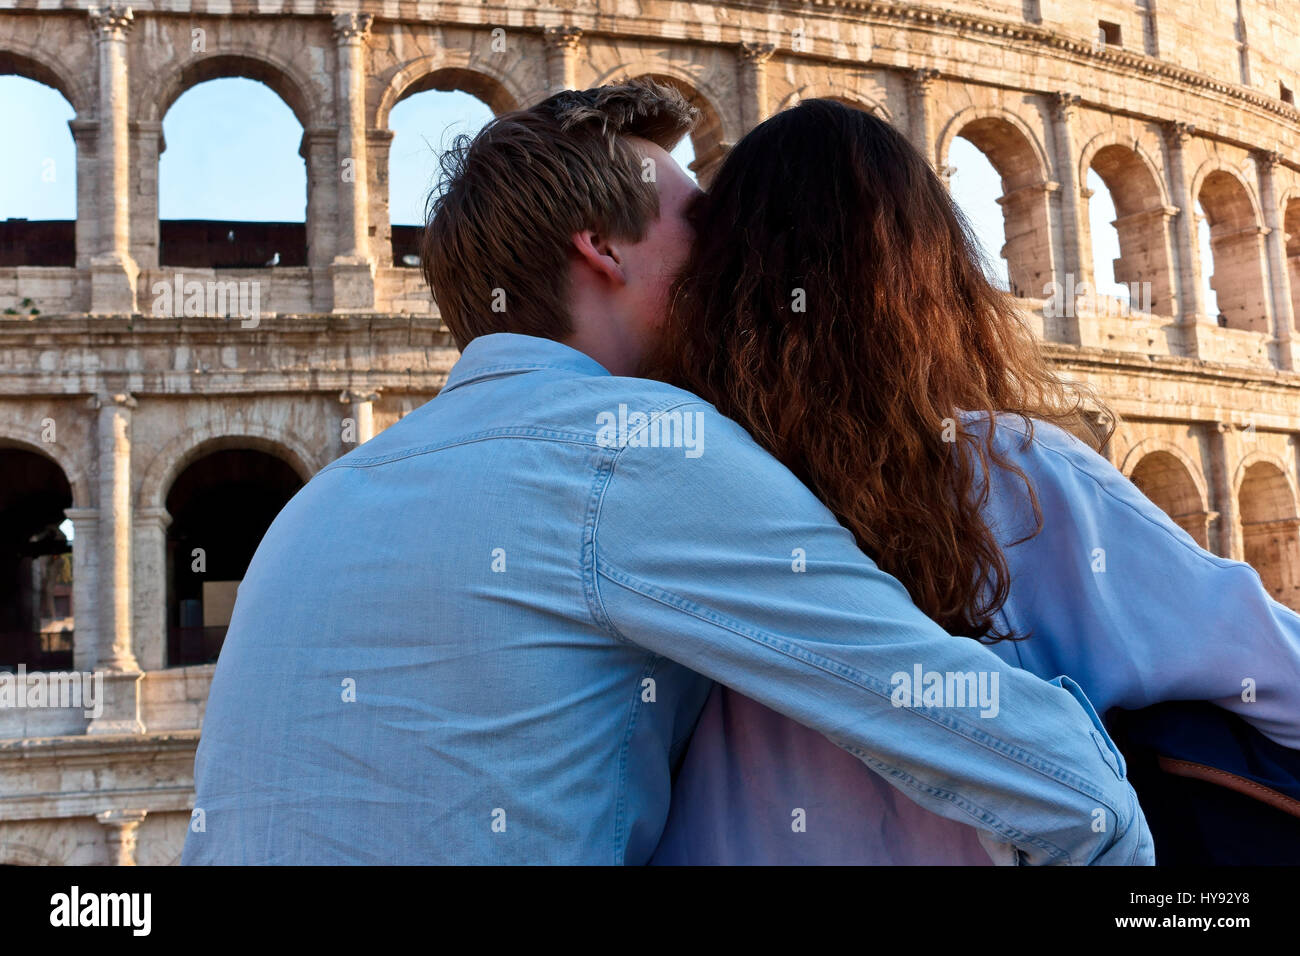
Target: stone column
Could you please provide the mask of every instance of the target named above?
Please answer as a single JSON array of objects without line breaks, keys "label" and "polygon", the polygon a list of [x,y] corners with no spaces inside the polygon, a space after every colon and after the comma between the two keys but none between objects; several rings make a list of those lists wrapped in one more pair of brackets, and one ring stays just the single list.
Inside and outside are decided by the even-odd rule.
[{"label": "stone column", "polygon": [[[907,98],[909,113],[909,137],[912,143],[932,166],[936,166],[938,162],[935,152],[936,147],[933,126],[933,111],[931,107],[931,95],[934,82],[939,76],[939,71],[931,68],[918,68],[910,71],[907,75]],[[946,185],[951,174],[944,180]]]},{"label": "stone column", "polygon": [[1051,97],[1056,173],[1060,188],[1057,194],[1059,211],[1061,254],[1057,259],[1065,275],[1073,275],[1076,288],[1086,281],[1091,288],[1094,278],[1091,266],[1086,213],[1082,205],[1083,195],[1076,171],[1073,143],[1074,118],[1080,99],[1078,95],[1060,91]]},{"label": "stone column", "polygon": [[333,16],[333,27],[337,45],[336,93],[337,143],[338,246],[331,267],[334,312],[365,312],[374,310],[374,264],[369,242],[368,155],[365,108],[366,51],[365,40],[373,21],[371,14],[346,13]]},{"label": "stone column", "polygon": [[1211,502],[1211,511],[1218,511],[1218,517],[1213,537],[1214,551],[1221,556],[1234,560],[1243,560],[1242,540],[1237,525],[1237,511],[1232,486],[1232,471],[1227,448],[1226,436],[1232,426],[1224,422],[1210,425],[1208,433],[1210,462],[1209,478]]},{"label": "stone column", "polygon": [[373,233],[371,249],[378,270],[394,266],[392,252],[392,217],[389,202],[389,160],[391,145],[394,135],[389,129],[369,129],[367,133],[368,161],[373,189],[370,193],[369,220]]},{"label": "stone column", "polygon": [[136,401],[127,393],[98,396],[98,423],[99,549],[98,656],[95,669],[103,674],[103,711],[89,723],[85,733],[112,735],[141,733],[144,729],[139,710],[139,682],[143,676],[134,655],[132,640],[132,552],[131,417]]},{"label": "stone column", "polygon": [[166,531],[172,519],[164,507],[139,508],[134,514],[133,556],[134,560],[133,641],[140,667],[145,671],[164,668],[166,664],[167,630],[167,602]]},{"label": "stone column", "polygon": [[[374,404],[379,398],[379,390],[344,390],[338,398],[347,408],[347,418],[353,423],[350,436],[343,428],[339,430],[343,453],[370,440],[375,435],[374,420]],[[355,440],[348,441],[349,437]]]},{"label": "stone column", "polygon": [[131,487],[131,411],[137,403],[130,394],[116,394],[99,398],[98,440],[100,571],[99,616],[100,633],[98,665],[109,670],[133,672],[139,669],[132,650],[131,563],[132,546]]},{"label": "stone column", "polygon": [[1190,172],[1185,154],[1187,144],[1195,130],[1190,124],[1175,122],[1166,125],[1164,139],[1167,152],[1167,180],[1173,202],[1178,208],[1178,214],[1173,221],[1178,262],[1178,316],[1183,329],[1187,351],[1192,355],[1197,353],[1198,326],[1207,322],[1202,296],[1199,248],[1195,210],[1195,198],[1191,193]]},{"label": "stone column", "polygon": [[[76,152],[76,189],[77,217],[75,243],[76,251],[76,268],[88,276],[92,259],[98,250],[99,226],[95,212],[98,208],[96,200],[98,189],[96,181],[97,169],[97,148],[99,123],[95,120],[78,117],[68,122],[74,140]],[[85,308],[89,310],[89,290],[86,291]]]},{"label": "stone column", "polygon": [[73,598],[74,636],[74,671],[85,672],[91,670],[98,659],[98,515],[98,510],[91,508],[68,508],[63,512],[73,525]]},{"label": "stone column", "polygon": [[334,305],[334,290],[330,267],[340,243],[335,233],[333,212],[339,193],[340,171],[336,164],[338,130],[322,127],[304,128],[298,154],[305,160],[307,176],[307,199],[306,220],[307,242],[307,264],[311,274],[313,311],[328,312]]},{"label": "stone column", "polygon": [[90,10],[90,21],[96,39],[98,90],[97,206],[99,223],[96,252],[91,261],[91,312],[95,314],[130,314],[136,312],[136,287],[138,269],[130,254],[130,191],[129,187],[130,165],[128,122],[129,110],[129,74],[127,48],[127,34],[133,22],[131,7],[111,5]]},{"label": "stone column", "polygon": [[108,850],[110,865],[121,866],[136,866],[137,833],[139,826],[149,811],[141,809],[106,810],[96,814],[95,819],[106,828],[105,838]]},{"label": "stone column", "polygon": [[582,35],[581,29],[573,26],[549,26],[544,29],[543,35],[547,68],[547,80],[550,94],[576,88],[577,53]]},{"label": "stone column", "polygon": [[742,128],[747,131],[760,123],[769,116],[769,108],[767,86],[766,65],[776,51],[773,43],[741,42],[738,47],[740,62],[739,85]]},{"label": "stone column", "polygon": [[1274,151],[1260,151],[1255,154],[1258,172],[1261,204],[1263,208],[1269,282],[1274,323],[1272,331],[1275,347],[1275,364],[1280,368],[1290,370],[1296,367],[1293,349],[1293,332],[1295,324],[1291,284],[1286,253],[1286,239],[1276,184],[1275,172],[1282,159],[1281,154]]},{"label": "stone column", "polygon": [[158,210],[159,189],[158,176],[160,158],[166,147],[161,121],[139,121],[131,124],[133,167],[137,172],[137,183],[133,193],[137,199],[132,208],[131,247],[133,259],[142,272],[158,269],[160,264],[160,228]]}]

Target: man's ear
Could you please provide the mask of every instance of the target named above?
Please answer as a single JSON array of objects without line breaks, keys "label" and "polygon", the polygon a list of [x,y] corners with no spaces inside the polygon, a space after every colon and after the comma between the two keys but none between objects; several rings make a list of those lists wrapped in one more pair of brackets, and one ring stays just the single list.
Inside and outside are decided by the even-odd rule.
[{"label": "man's ear", "polygon": [[581,260],[590,268],[616,285],[621,286],[627,281],[623,268],[620,246],[590,229],[573,234],[572,241],[573,249]]}]

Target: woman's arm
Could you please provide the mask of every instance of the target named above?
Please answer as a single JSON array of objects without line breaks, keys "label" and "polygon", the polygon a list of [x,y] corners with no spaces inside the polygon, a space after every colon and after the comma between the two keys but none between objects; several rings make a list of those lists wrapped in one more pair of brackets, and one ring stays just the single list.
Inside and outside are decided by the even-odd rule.
[{"label": "woman's arm", "polygon": [[1206,552],[1116,469],[1077,439],[1054,426],[1036,422],[1032,444],[1024,448],[1024,423],[1007,415],[999,420],[997,446],[1023,468],[1037,492],[1043,516],[1042,533],[1028,542],[1009,545],[1033,526],[1023,481],[995,468],[986,516],[1004,546],[1013,581],[1006,612],[1012,628],[1035,635],[1017,646],[1022,665],[1040,675],[1068,674],[1079,682],[1100,713],[1117,706],[1134,709],[1169,700],[1209,700],[1241,716],[1278,743],[1300,749],[1300,616],[1271,599],[1253,567]]}]

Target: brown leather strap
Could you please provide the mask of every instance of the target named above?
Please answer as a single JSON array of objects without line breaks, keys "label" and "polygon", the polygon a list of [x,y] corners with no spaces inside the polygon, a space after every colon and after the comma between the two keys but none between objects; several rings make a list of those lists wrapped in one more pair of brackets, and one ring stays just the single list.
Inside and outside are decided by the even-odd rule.
[{"label": "brown leather strap", "polygon": [[1160,755],[1158,762],[1161,769],[1170,774],[1212,783],[1236,791],[1273,807],[1290,815],[1300,817],[1300,801],[1255,782],[1234,774],[1213,767]]}]

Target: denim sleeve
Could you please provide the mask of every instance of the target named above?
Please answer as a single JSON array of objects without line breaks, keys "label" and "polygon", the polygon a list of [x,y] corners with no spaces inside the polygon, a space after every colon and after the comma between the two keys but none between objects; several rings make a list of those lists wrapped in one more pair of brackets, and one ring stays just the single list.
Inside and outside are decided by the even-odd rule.
[{"label": "denim sleeve", "polygon": [[633,439],[601,468],[593,488],[583,559],[590,613],[613,635],[689,667],[825,735],[927,809],[985,832],[988,845],[1025,864],[1151,864],[1154,852],[1144,816],[1115,752],[1080,691],[1047,682],[1006,663],[975,640],[950,636],[917,609],[900,583],[877,568],[814,495],[734,424],[703,404],[680,409],[700,416],[701,447],[693,458],[679,448],[637,447]]},{"label": "denim sleeve", "polygon": [[[1023,568],[1029,581],[1017,586],[1011,623],[1035,636],[1017,647],[1026,666],[1038,673],[1067,673],[1078,679],[1102,712],[1113,706],[1136,709],[1171,700],[1205,700],[1234,712],[1281,745],[1300,749],[1300,616],[1271,598],[1254,567],[1207,552],[1109,463],[1063,431],[1038,422],[1030,446],[1008,432],[1003,443],[1034,485],[1044,520],[1040,534],[1006,550],[1013,574]],[[1010,541],[1029,522],[1023,484],[1000,470],[993,475],[993,499],[1006,502],[1020,501],[1020,508],[1004,517],[1005,535]],[[1033,568],[1050,567],[1052,574],[1033,575]]]}]

